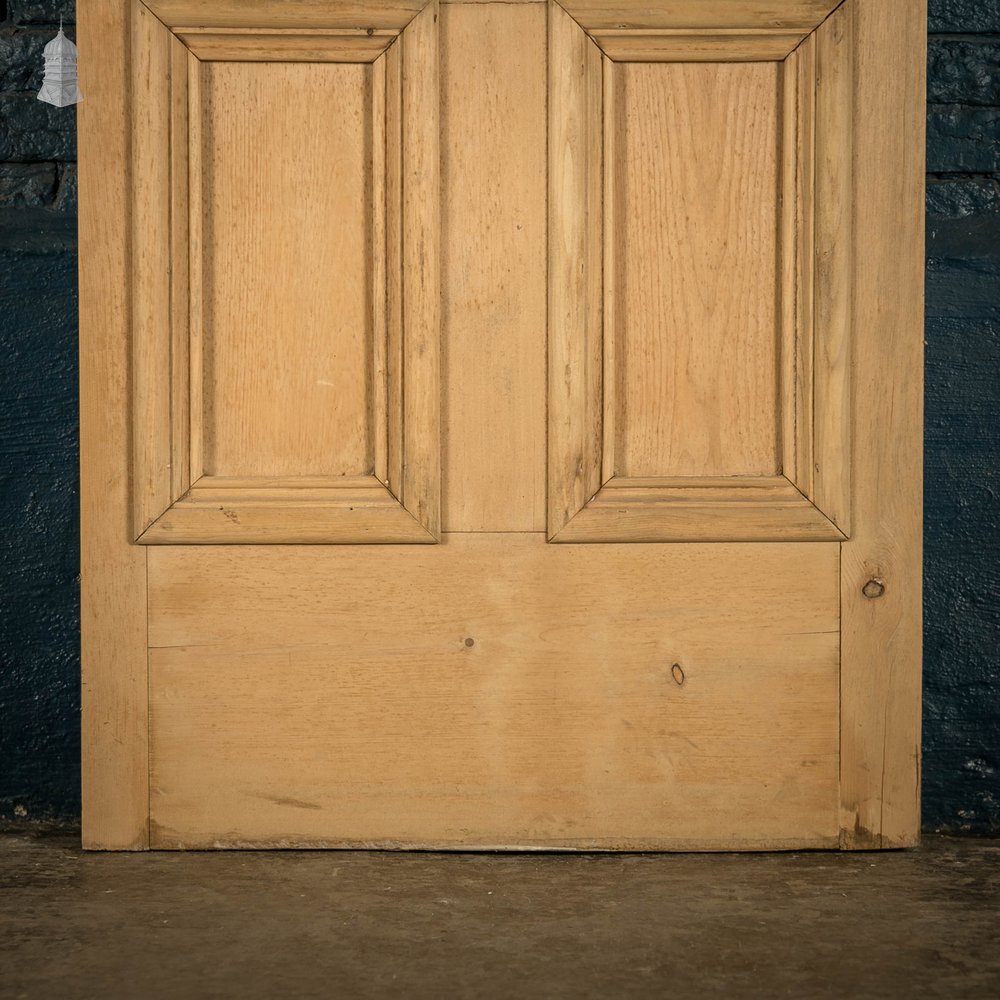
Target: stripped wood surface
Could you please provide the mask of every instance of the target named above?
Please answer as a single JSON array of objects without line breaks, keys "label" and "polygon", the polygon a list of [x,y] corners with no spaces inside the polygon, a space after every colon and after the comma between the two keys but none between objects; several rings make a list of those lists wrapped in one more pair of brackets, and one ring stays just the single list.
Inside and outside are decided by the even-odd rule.
[{"label": "stripped wood surface", "polygon": [[424,0],[337,0],[331,3],[314,0],[214,0],[210,5],[201,0],[144,0],[145,4],[167,27],[181,31],[190,28],[300,29],[304,28],[361,30],[374,29],[402,30],[425,5]]},{"label": "stripped wood surface", "polygon": [[[921,283],[924,0],[889,7],[878,0],[673,0],[649,8],[630,2],[417,4],[162,0],[81,2],[81,327],[82,695],[84,842],[90,848],[332,846],[674,850],[909,846],[919,832]],[[297,380],[326,353],[337,413]],[[285,138],[325,166],[305,165],[309,199],[297,192]],[[802,37],[783,65],[759,59]],[[294,330],[295,301],[309,321]]]},{"label": "stripped wood surface", "polygon": [[171,246],[169,238],[171,214],[171,89],[171,35],[140,2],[130,3],[131,17],[132,81],[130,106],[131,168],[131,216],[132,280],[131,285],[132,361],[133,477],[134,533],[139,534],[168,507],[172,499],[171,341]]},{"label": "stripped wood surface", "polygon": [[[370,153],[371,95],[367,68],[356,65],[209,62],[205,68],[202,109],[204,242],[211,250],[204,263],[204,471],[217,475],[360,475],[373,469],[370,360],[372,329],[368,313],[370,198],[365,181]],[[283,141],[277,145],[267,138],[280,132]]]},{"label": "stripped wood surface", "polygon": [[669,848],[728,849],[831,847],[837,838],[838,548],[835,544],[682,546],[550,546],[539,533],[461,533],[429,547],[325,548],[184,547],[151,549],[152,830],[156,847],[282,846]]},{"label": "stripped wood surface", "polygon": [[[561,6],[588,32],[628,29],[792,29],[807,32],[816,28],[843,0],[669,0],[653,3],[643,0],[562,0]],[[182,0],[190,4],[194,0]]]},{"label": "stripped wood surface", "polygon": [[323,62],[361,63],[372,62],[380,56],[390,42],[396,37],[396,33],[384,31],[377,32],[359,31],[339,33],[323,33],[312,31],[300,34],[284,33],[201,31],[182,31],[176,35],[200,59],[208,61]]},{"label": "stripped wood surface", "polygon": [[404,461],[402,467],[400,502],[433,537],[440,533],[441,510],[440,373],[441,340],[440,321],[440,133],[439,124],[440,82],[438,32],[439,13],[437,0],[431,0],[408,25],[401,39],[402,162],[406,171],[403,186],[402,219],[403,234],[402,263],[403,369],[406,383],[402,403]]},{"label": "stripped wood surface", "polygon": [[841,845],[850,848],[906,847],[917,843],[920,829],[920,798],[923,340],[923,277],[926,0],[908,0],[891,8],[877,0],[851,0],[856,5],[853,19],[855,100],[866,109],[854,126],[855,262],[852,299],[859,331],[853,354],[856,390],[853,402],[852,536],[842,547],[841,766]]},{"label": "stripped wood surface", "polygon": [[602,58],[598,48],[557,4],[549,8],[548,106],[549,110],[548,291],[548,529],[550,536],[559,531],[600,488],[602,471],[601,440],[602,413],[601,388],[603,371],[601,314],[603,250],[600,224],[603,186],[602,167]]},{"label": "stripped wood surface", "polygon": [[780,359],[782,471],[808,496],[813,496],[814,346],[814,312],[815,114],[816,92],[815,35],[810,35],[782,66],[782,133],[780,241]]},{"label": "stripped wood surface", "polygon": [[623,367],[617,417],[622,423],[615,469],[624,476],[768,475],[778,471],[778,398],[775,326],[776,301],[777,129],[778,105],[777,72],[773,64],[628,64],[614,68],[620,95],[617,164],[624,193],[613,231],[605,236],[618,247],[616,364]]},{"label": "stripped wood surface", "polygon": [[605,55],[617,62],[734,62],[781,61],[807,36],[801,31],[744,30],[720,29],[709,32],[693,30],[619,30],[592,31],[591,36]]},{"label": "stripped wood surface", "polygon": [[444,435],[443,519],[446,531],[520,531],[545,530],[546,289],[546,11],[537,4],[511,10],[497,5],[449,5],[442,12],[442,81],[443,245],[442,336],[447,346]]},{"label": "stripped wood surface", "polygon": [[813,478],[811,498],[845,533],[850,534],[851,458],[851,377],[853,341],[854,213],[853,177],[855,116],[853,55],[855,47],[853,24],[854,2],[843,4],[815,33],[816,54],[815,217],[814,337],[813,380],[814,402],[813,449]]},{"label": "stripped wood surface", "polygon": [[131,191],[128,176],[130,130],[129,7],[115,0],[80,0],[77,40],[80,54],[80,82],[88,99],[79,106],[80,397],[81,631],[82,844],[88,849],[135,850],[149,846],[146,551],[129,543],[132,536],[129,369]]}]

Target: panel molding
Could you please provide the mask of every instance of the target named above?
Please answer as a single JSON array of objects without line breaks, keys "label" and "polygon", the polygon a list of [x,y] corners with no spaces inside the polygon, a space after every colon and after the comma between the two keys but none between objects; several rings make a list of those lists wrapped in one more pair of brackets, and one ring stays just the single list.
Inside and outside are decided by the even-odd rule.
[{"label": "panel molding", "polygon": [[254,480],[235,481],[207,476],[197,481],[182,498],[171,505],[138,540],[143,543],[176,544],[255,544],[388,543],[437,542],[437,538],[409,512],[376,477],[350,477],[349,482],[312,480],[309,486],[267,481],[265,486]]},{"label": "panel molding", "polygon": [[[603,29],[599,21],[579,23],[554,1],[550,9],[550,243],[549,490],[548,533],[550,541],[842,540],[850,534],[850,438],[853,238],[852,221],[853,45],[850,4],[812,4],[815,30],[805,35],[716,21],[709,32],[684,28]],[[617,63],[601,42],[628,61],[690,61],[683,45],[695,45],[695,61],[705,38],[734,40],[733,58],[745,59],[746,38],[795,40],[795,46],[780,61],[780,118],[779,305],[776,330],[780,358],[778,380],[780,478],[735,476],[721,483],[696,477],[666,485],[647,479],[641,487],[618,482],[616,458],[622,451],[617,415],[623,390],[615,343],[616,247],[614,243],[617,172],[615,97]],[[741,5],[699,4],[699,9],[734,10]]]},{"label": "panel molding", "polygon": [[[440,530],[438,111],[437,4],[430,3],[399,32],[387,29],[303,31],[268,28],[265,9],[251,27],[207,26],[172,33],[141,0],[132,4],[132,407],[133,539],[144,544],[241,542],[388,543],[436,541]],[[204,62],[231,61],[321,61],[367,63],[372,99],[372,360],[373,474],[362,489],[354,478],[315,482],[306,503],[300,487],[229,480],[223,495],[205,474],[203,437],[204,371],[202,95]]]},{"label": "panel molding", "polygon": [[765,538],[816,541],[841,541],[844,537],[841,531],[785,477],[747,477],[668,479],[634,479],[619,477],[611,478],[553,540],[561,542],[672,542],[695,541],[758,541]]},{"label": "panel molding", "polygon": [[201,0],[146,0],[147,6],[164,25],[171,29],[184,29],[196,27],[262,29],[389,29],[399,32],[419,13],[426,8],[424,0],[339,0],[329,3],[318,3],[313,0],[214,0],[209,4]]},{"label": "panel molding", "polygon": [[672,0],[668,3],[643,3],[636,0],[560,0],[561,7],[588,33],[611,30],[717,30],[794,30],[807,34],[816,28],[843,0]]},{"label": "panel molding", "polygon": [[802,42],[807,33],[799,31],[756,29],[678,29],[674,30],[650,29],[605,29],[587,32],[608,59],[617,62],[713,62],[725,61],[745,62],[782,60]]},{"label": "panel molding", "polygon": [[375,61],[400,33],[390,29],[345,30],[337,31],[262,29],[182,28],[174,34],[198,59],[211,61],[328,62],[366,63]]}]

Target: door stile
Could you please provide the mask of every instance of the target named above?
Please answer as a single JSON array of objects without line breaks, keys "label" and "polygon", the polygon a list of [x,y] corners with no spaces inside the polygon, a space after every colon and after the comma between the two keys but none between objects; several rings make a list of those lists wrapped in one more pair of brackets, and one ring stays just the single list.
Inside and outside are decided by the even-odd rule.
[{"label": "door stile", "polygon": [[853,349],[853,374],[859,391],[853,402],[852,536],[842,546],[841,686],[841,847],[863,849],[914,846],[920,838],[921,651],[924,175],[926,0],[889,5],[876,0],[851,0],[854,4],[854,103],[857,110],[854,165],[854,244],[853,305],[858,332]]},{"label": "door stile", "polygon": [[80,299],[81,711],[82,762],[82,843],[87,849],[142,850],[149,845],[148,671],[146,549],[132,544],[132,499],[129,389],[130,257],[130,120],[129,5],[112,0],[84,0],[78,25],[81,83],[89,99],[79,106],[79,160],[81,199],[79,215]]}]

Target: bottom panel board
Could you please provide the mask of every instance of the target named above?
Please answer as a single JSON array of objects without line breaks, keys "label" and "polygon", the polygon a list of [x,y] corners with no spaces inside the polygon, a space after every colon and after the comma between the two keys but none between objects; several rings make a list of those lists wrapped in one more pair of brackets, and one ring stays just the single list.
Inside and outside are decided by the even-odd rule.
[{"label": "bottom panel board", "polygon": [[310,846],[593,849],[728,849],[836,847],[838,836],[839,551],[836,543],[547,546],[541,534],[458,534],[433,547],[176,547],[149,551],[151,774],[151,846],[163,848]]}]

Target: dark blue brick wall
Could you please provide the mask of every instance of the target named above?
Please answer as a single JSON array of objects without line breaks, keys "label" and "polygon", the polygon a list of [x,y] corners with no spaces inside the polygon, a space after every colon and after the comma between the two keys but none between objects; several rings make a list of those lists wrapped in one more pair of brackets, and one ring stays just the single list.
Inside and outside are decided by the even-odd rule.
[{"label": "dark blue brick wall", "polygon": [[79,813],[79,633],[77,425],[77,336],[75,108],[57,109],[34,99],[41,80],[42,49],[64,16],[66,34],[73,38],[73,4],[39,0],[0,0],[0,427],[0,820],[17,817],[73,820]]},{"label": "dark blue brick wall", "polygon": [[972,832],[1000,832],[1000,446],[1000,0],[931,0],[928,76],[928,147],[925,494],[924,826]]},{"label": "dark blue brick wall", "polygon": [[[928,106],[924,815],[926,828],[1000,833],[1000,306],[1000,0],[930,0]],[[72,38],[73,0],[0,0],[0,368],[0,816],[73,819],[79,810],[78,648],[77,411],[76,381],[75,112],[36,102],[42,49],[61,17]]]}]

